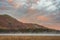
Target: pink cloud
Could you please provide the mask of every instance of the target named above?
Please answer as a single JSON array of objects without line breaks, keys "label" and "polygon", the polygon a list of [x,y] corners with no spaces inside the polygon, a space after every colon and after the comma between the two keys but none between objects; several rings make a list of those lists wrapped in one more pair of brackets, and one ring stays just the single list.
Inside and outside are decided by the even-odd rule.
[{"label": "pink cloud", "polygon": [[51,29],[60,30],[60,25],[58,24],[43,24],[44,26]]},{"label": "pink cloud", "polygon": [[8,0],[9,3],[12,3],[14,1],[12,0]]},{"label": "pink cloud", "polygon": [[49,17],[43,16],[37,16],[37,19],[41,21],[49,21],[50,20]]}]

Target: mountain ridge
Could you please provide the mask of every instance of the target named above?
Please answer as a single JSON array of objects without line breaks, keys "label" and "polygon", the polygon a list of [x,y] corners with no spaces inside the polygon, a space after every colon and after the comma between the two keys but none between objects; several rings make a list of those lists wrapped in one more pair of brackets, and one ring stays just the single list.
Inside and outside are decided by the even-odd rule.
[{"label": "mountain ridge", "polygon": [[[4,26],[9,24],[12,25],[10,24],[21,25],[19,24],[24,25],[28,26],[32,25],[37,25],[39,24],[28,23],[24,23],[20,22],[8,15],[0,15],[0,25],[2,25],[3,27],[2,23],[3,25],[5,21],[5,25]],[[18,23],[18,24],[14,24],[17,23]],[[9,23],[6,23],[7,22]],[[12,23],[11,24],[11,22],[12,22]],[[30,24],[31,25],[29,25],[29,24]]]},{"label": "mountain ridge", "polygon": [[[45,27],[41,25],[30,23],[24,23],[19,21],[12,17],[8,15],[0,15],[0,29],[3,30],[15,30],[15,31],[18,30],[19,31],[20,29],[20,31],[24,32],[29,30],[30,33],[32,31],[33,32],[37,31],[35,32],[39,32],[44,31],[45,32],[46,31],[50,32],[48,31],[53,32],[51,31],[56,32],[54,31],[59,32],[60,32],[59,30],[50,29]],[[22,31],[22,30],[23,30],[24,31]],[[14,31],[13,31],[13,32],[14,32]]]}]

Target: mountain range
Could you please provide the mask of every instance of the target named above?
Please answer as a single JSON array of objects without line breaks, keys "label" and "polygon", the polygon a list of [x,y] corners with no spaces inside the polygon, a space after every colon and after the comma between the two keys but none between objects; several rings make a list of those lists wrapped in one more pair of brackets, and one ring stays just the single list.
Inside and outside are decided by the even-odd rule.
[{"label": "mountain range", "polygon": [[50,29],[41,25],[36,24],[32,23],[25,23],[21,22],[14,18],[8,15],[4,14],[5,15],[0,15],[0,33],[60,33],[60,31],[58,30]]}]

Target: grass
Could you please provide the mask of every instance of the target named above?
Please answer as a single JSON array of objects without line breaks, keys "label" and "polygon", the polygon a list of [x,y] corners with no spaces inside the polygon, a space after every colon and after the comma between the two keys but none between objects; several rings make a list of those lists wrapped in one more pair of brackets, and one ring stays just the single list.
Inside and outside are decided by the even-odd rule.
[{"label": "grass", "polygon": [[60,36],[0,36],[0,40],[60,40]]}]

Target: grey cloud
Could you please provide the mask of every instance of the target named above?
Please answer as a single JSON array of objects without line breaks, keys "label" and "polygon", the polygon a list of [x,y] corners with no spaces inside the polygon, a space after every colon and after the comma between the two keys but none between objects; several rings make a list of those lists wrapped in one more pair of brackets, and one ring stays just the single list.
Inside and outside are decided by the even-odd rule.
[{"label": "grey cloud", "polygon": [[[27,13],[28,10],[30,5],[28,6],[24,4],[22,8],[18,7],[20,8],[14,9],[14,7],[7,2],[6,1],[3,3],[6,7],[6,9],[4,10],[0,10],[0,14],[8,14],[18,19],[21,18],[19,19],[24,18],[25,18],[33,22],[42,23],[48,23],[46,24],[51,23],[56,23],[60,22],[60,11],[59,13],[60,9],[59,5],[60,7],[59,3],[57,7],[58,7],[58,9],[51,12],[50,11],[52,10],[46,11],[47,8],[49,8],[49,7],[45,8],[47,7],[41,9],[42,10],[38,10],[39,8],[39,7],[36,9],[35,10],[39,12],[33,14],[29,13]],[[48,22],[44,22],[36,19],[37,16],[42,16],[40,15],[45,16],[46,16],[50,19],[52,19]],[[0,8],[2,4],[0,2]]]}]

